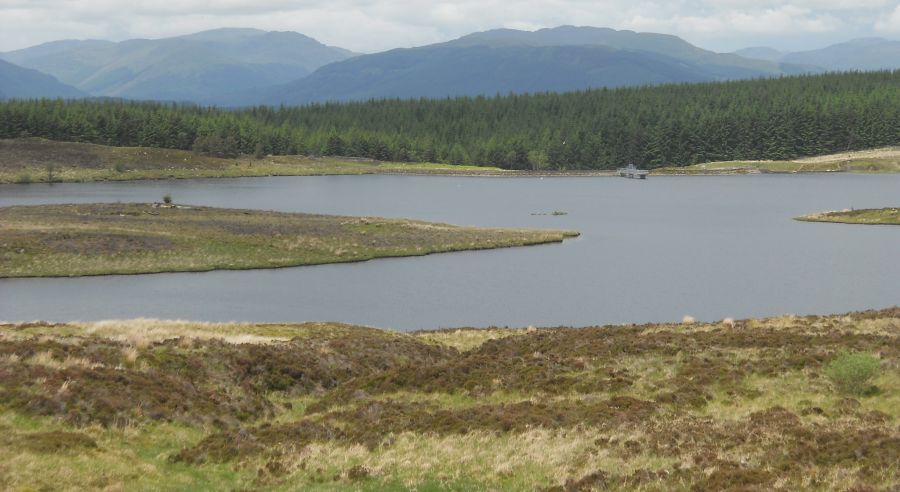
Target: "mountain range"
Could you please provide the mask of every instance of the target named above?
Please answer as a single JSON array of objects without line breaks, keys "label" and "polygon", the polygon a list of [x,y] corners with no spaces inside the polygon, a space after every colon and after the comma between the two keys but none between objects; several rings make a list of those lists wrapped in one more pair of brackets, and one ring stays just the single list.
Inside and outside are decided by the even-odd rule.
[{"label": "mountain range", "polygon": [[[92,40],[58,41],[0,54],[0,90],[7,97],[95,97],[192,102],[228,106],[295,104],[387,98],[432,98],[542,92],[562,92],[595,88],[729,80],[831,71],[900,68],[900,42],[881,39],[860,39],[813,51],[784,53],[771,48],[750,48],[732,53],[718,53],[701,49],[676,36],[589,27],[562,26],[534,31],[500,29],[474,33],[448,42],[363,55],[325,45],[300,33],[263,31],[252,29],[221,29],[184,36],[154,40],[139,39],[117,42]],[[50,76],[40,84],[31,82],[37,70]]]},{"label": "mountain range", "polygon": [[252,29],[220,29],[184,36],[156,40],[136,39],[116,43],[98,40],[53,42],[0,55],[6,61],[52,75],[61,81],[94,96],[181,101],[195,101],[238,90],[248,90],[285,83],[306,76],[321,66],[351,57],[353,53],[347,50],[327,46],[299,33],[289,32],[269,32]]},{"label": "mountain range", "polygon": [[353,100],[390,97],[442,97],[534,92],[561,92],[592,88],[694,82],[761,77],[821,70],[782,63],[749,59],[733,54],[720,54],[698,48],[675,36],[598,28],[565,26],[531,32],[505,29],[476,33],[445,43],[360,56],[323,67],[309,76],[266,93],[263,101],[272,104],[296,104],[330,100]]}]

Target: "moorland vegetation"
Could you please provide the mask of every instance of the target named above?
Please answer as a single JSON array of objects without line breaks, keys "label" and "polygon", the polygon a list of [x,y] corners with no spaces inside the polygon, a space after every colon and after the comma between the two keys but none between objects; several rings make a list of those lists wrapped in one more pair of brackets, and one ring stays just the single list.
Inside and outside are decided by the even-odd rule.
[{"label": "moorland vegetation", "polygon": [[0,483],[4,489],[39,489],[64,483],[73,488],[157,488],[162,482],[173,488],[281,490],[736,490],[892,490],[900,478],[900,310],[894,308],[832,316],[794,316],[709,323],[627,325],[582,328],[468,329],[405,333],[329,323],[285,325],[214,324],[144,320],[57,324],[37,323],[0,325]]}]

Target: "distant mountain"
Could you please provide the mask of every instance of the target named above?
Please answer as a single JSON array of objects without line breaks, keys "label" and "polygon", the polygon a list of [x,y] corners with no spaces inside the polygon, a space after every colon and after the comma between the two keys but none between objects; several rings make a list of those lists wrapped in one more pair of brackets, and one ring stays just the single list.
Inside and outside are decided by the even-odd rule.
[{"label": "distant mountain", "polygon": [[533,32],[508,29],[501,29],[471,34],[444,44],[455,46],[473,46],[477,45],[498,46],[524,45],[529,46],[605,46],[624,50],[643,51],[671,57],[675,59],[703,66],[713,76],[725,78],[745,76],[749,72],[779,74],[783,71],[777,64],[748,59],[732,54],[721,54],[699,48],[676,36],[656,33],[640,33],[632,31],[590,27],[562,26],[557,28],[541,29]]},{"label": "distant mountain", "polygon": [[747,58],[771,61],[795,65],[811,66],[828,71],[841,71],[856,70],[867,71],[885,69],[900,69],[900,42],[881,38],[863,38],[833,45],[821,49],[798,52],[783,53],[771,48],[749,48],[738,51],[734,53]]},{"label": "distant mountain", "polygon": [[536,47],[510,46],[504,47],[470,46],[463,47],[438,46],[410,49],[399,49],[374,55],[363,56],[324,67],[309,76],[272,92],[265,102],[295,104],[319,101],[363,100],[373,98],[405,98],[489,95],[513,93],[564,92],[590,88],[656,84],[671,82],[701,82],[715,79],[695,66],[648,53],[630,52],[600,46]]},{"label": "distant mountain", "polygon": [[749,47],[733,52],[733,54],[746,58],[751,59],[761,60],[774,62],[778,62],[787,53],[768,47]]},{"label": "distant mountain", "polygon": [[61,83],[53,77],[35,70],[22,67],[0,60],[0,99],[21,98],[80,98],[88,95],[73,87]]},{"label": "distant mountain", "polygon": [[896,69],[900,68],[900,41],[895,41],[878,38],[867,38],[865,39],[858,39],[816,50],[790,53],[783,57],[782,61],[786,62],[820,66],[829,70],[863,70]]},{"label": "distant mountain", "polygon": [[[591,88],[721,80],[771,76],[807,71],[806,68],[765,61],[748,59],[732,54],[720,54],[701,49],[675,36],[598,28],[565,26],[533,32],[504,29],[476,33],[445,43],[362,56],[325,66],[307,77],[270,91],[264,101],[273,104],[295,104],[333,100],[338,101],[393,97],[406,98],[487,95],[533,92],[559,92]],[[250,97],[235,95],[233,101],[237,105],[250,103]]]},{"label": "distant mountain", "polygon": [[104,41],[59,41],[2,54],[0,58],[56,76],[61,80],[95,96],[166,100],[198,100],[214,97],[219,94],[281,84],[303,77],[321,66],[355,56],[347,50],[326,46],[311,38],[295,32],[269,32],[252,29],[219,29],[185,36],[155,40],[136,39],[116,43]]}]

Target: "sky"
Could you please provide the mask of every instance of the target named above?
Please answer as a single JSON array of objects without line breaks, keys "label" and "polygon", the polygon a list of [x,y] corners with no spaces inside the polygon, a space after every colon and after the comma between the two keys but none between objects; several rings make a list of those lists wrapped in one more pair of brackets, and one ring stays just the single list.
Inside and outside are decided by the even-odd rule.
[{"label": "sky", "polygon": [[103,39],[117,41],[133,38],[160,38],[224,27],[252,27],[257,29],[301,32],[324,43],[366,53],[401,47],[418,46],[452,39],[472,32],[504,27],[531,30],[562,25],[591,26],[675,34],[703,48],[724,52],[750,46],[770,46],[786,51],[812,49],[860,37],[883,37],[900,40],[900,0],[540,0],[463,0],[449,1],[373,0],[0,0],[0,51],[8,51],[60,39]]}]

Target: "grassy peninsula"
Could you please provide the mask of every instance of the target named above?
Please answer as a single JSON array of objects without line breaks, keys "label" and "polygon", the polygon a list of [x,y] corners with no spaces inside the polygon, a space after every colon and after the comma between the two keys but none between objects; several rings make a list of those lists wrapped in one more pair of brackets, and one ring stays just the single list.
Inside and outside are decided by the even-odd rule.
[{"label": "grassy peninsula", "polygon": [[900,208],[882,208],[880,209],[865,209],[823,212],[797,217],[796,220],[812,222],[829,222],[851,224],[890,225],[900,225]]},{"label": "grassy peninsula", "polygon": [[[213,324],[143,320],[50,325],[42,323],[0,325],[0,482],[7,490],[52,488],[63,483],[72,488],[141,490],[159,488],[285,490],[623,490],[890,490],[900,479],[900,308],[827,316],[794,316],[703,324],[656,324],[583,328],[452,330],[406,334],[340,324],[312,323],[293,325]],[[866,378],[847,377],[865,370]]]},{"label": "grassy peninsula", "polygon": [[774,173],[778,174],[824,172],[887,173],[900,172],[900,147],[887,147],[878,149],[847,152],[790,160],[732,161],[711,162],[682,167],[666,167],[652,170],[652,174],[669,175],[706,175]]},{"label": "grassy peninsula", "polygon": [[520,246],[556,242],[579,235],[571,231],[473,228],[409,220],[315,215],[157,204],[79,204],[0,207],[0,277],[44,277],[265,268],[361,261],[382,257],[414,256],[443,252]]}]

